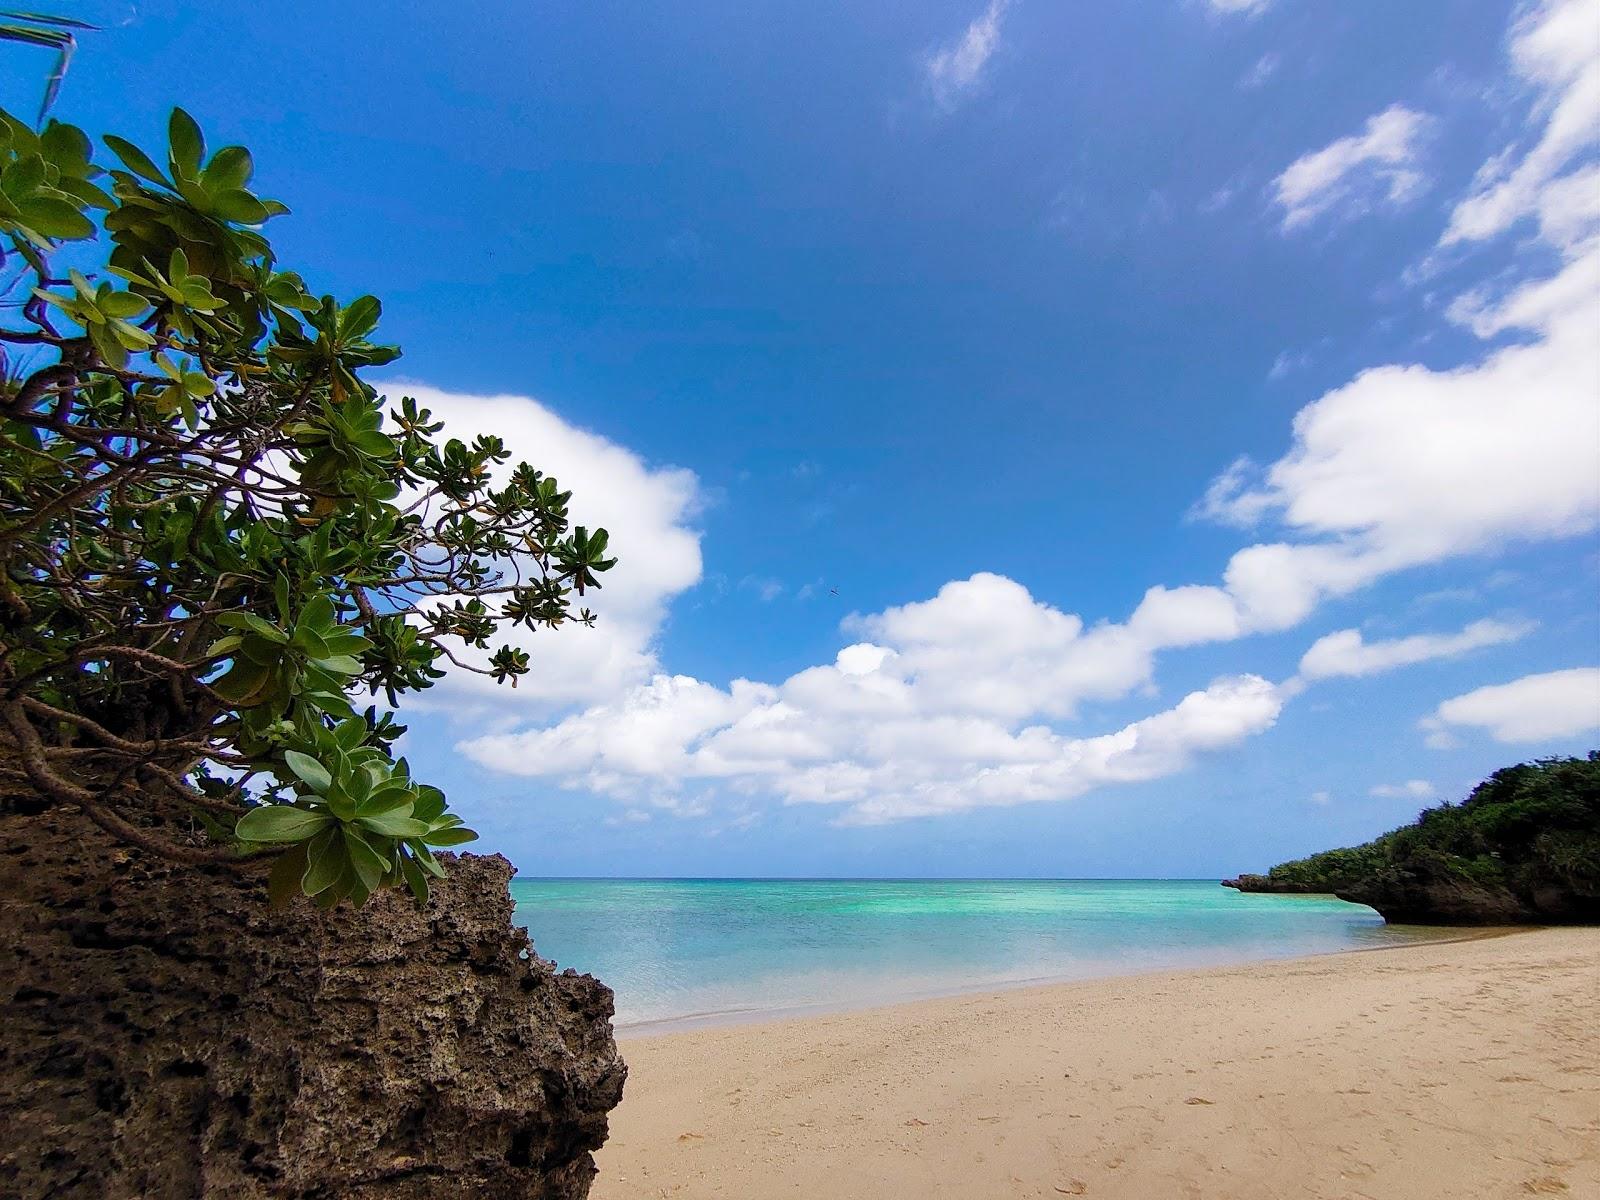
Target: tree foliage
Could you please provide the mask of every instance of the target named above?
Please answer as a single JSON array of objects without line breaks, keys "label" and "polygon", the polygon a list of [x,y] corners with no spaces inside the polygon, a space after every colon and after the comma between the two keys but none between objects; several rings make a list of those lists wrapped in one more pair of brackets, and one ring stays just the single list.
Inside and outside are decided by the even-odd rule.
[{"label": "tree foliage", "polygon": [[261,227],[288,210],[256,189],[250,152],[237,145],[210,151],[195,121],[175,109],[162,162],[122,138],[107,136],[108,162],[79,129],[53,120],[41,133],[0,111],[0,282],[11,318],[0,322],[0,790],[13,806],[74,805],[105,829],[148,850],[198,863],[276,854],[270,889],[278,901],[302,891],[328,906],[404,882],[422,899],[440,868],[431,850],[472,840],[437,789],[417,780],[391,747],[403,729],[373,703],[433,685],[446,659],[512,684],[530,668],[527,651],[495,641],[512,627],[534,630],[595,619],[575,604],[611,565],[605,531],[568,526],[569,492],[528,464],[512,466],[500,438],[443,439],[441,424],[409,398],[390,408],[362,375],[397,358],[398,350],[374,340],[381,304],[369,295],[341,305],[280,266]]},{"label": "tree foliage", "polygon": [[1357,847],[1332,850],[1275,866],[1264,876],[1240,876],[1244,890],[1323,892],[1345,891],[1391,872],[1454,879],[1525,895],[1543,887],[1581,896],[1600,897],[1600,752],[1592,752],[1585,758],[1553,758],[1502,768],[1478,785],[1461,804],[1445,803],[1423,811],[1416,821]]}]

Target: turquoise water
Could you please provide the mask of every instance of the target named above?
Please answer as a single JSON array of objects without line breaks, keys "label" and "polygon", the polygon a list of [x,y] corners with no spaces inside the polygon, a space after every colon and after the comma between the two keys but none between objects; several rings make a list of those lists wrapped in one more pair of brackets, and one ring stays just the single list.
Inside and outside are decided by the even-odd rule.
[{"label": "turquoise water", "polygon": [[1391,945],[1429,935],[1385,925],[1374,911],[1326,897],[1241,895],[1213,881],[1079,880],[950,881],[946,880],[571,880],[518,878],[511,884],[518,922],[528,926],[539,954],[596,976],[615,989],[618,1025],[746,1018],[768,1014],[880,1004],[993,986],[1075,979]]}]

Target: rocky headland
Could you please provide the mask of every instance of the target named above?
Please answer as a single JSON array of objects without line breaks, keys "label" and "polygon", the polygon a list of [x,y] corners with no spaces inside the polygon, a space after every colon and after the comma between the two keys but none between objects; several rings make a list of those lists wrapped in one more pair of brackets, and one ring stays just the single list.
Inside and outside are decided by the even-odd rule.
[{"label": "rocky headland", "polygon": [[1600,751],[1583,758],[1548,759],[1502,769],[1477,786],[1461,804],[1442,804],[1421,813],[1415,822],[1359,846],[1332,850],[1275,866],[1265,874],[1245,874],[1221,882],[1244,893],[1324,893],[1374,908],[1390,923],[1472,925],[1600,923]]}]

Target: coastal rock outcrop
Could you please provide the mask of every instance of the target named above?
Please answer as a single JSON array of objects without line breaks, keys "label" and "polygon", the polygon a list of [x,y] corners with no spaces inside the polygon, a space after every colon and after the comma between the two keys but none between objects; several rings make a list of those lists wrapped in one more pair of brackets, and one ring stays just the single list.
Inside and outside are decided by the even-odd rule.
[{"label": "coastal rock outcrop", "polygon": [[303,900],[281,913],[267,908],[261,872],[174,865],[115,844],[79,818],[55,811],[28,817],[0,816],[0,1079],[0,1193],[11,1198],[390,1200],[580,1200],[588,1194],[609,1111],[620,1101],[626,1070],[612,1037],[612,993],[602,983],[537,958],[525,932],[511,925],[510,865],[503,857],[455,856],[424,910],[400,893],[381,893],[362,911],[321,912]]},{"label": "coastal rock outcrop", "polygon": [[1600,923],[1600,897],[1581,894],[1566,888],[1548,887],[1519,892],[1502,885],[1412,870],[1391,870],[1345,885],[1334,892],[1339,899],[1371,906],[1390,923],[1478,926],[1536,924]]},{"label": "coastal rock outcrop", "polygon": [[1221,880],[1221,886],[1248,893],[1293,894],[1324,894],[1330,891],[1328,887],[1315,884],[1293,882],[1273,879],[1265,875],[1245,873],[1235,878]]}]

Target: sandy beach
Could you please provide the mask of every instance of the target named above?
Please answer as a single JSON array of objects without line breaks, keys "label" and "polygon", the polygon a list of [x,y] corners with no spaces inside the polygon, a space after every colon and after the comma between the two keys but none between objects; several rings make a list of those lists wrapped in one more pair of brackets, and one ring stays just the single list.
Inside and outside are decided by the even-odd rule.
[{"label": "sandy beach", "polygon": [[631,1073],[592,1195],[598,1200],[800,1197],[806,1200],[999,1200],[1010,1197],[1265,1200],[1405,1200],[1600,1195],[1600,929],[1551,929],[1231,968],[1149,975],[936,1000],[836,1015],[627,1039],[622,1045]]}]

